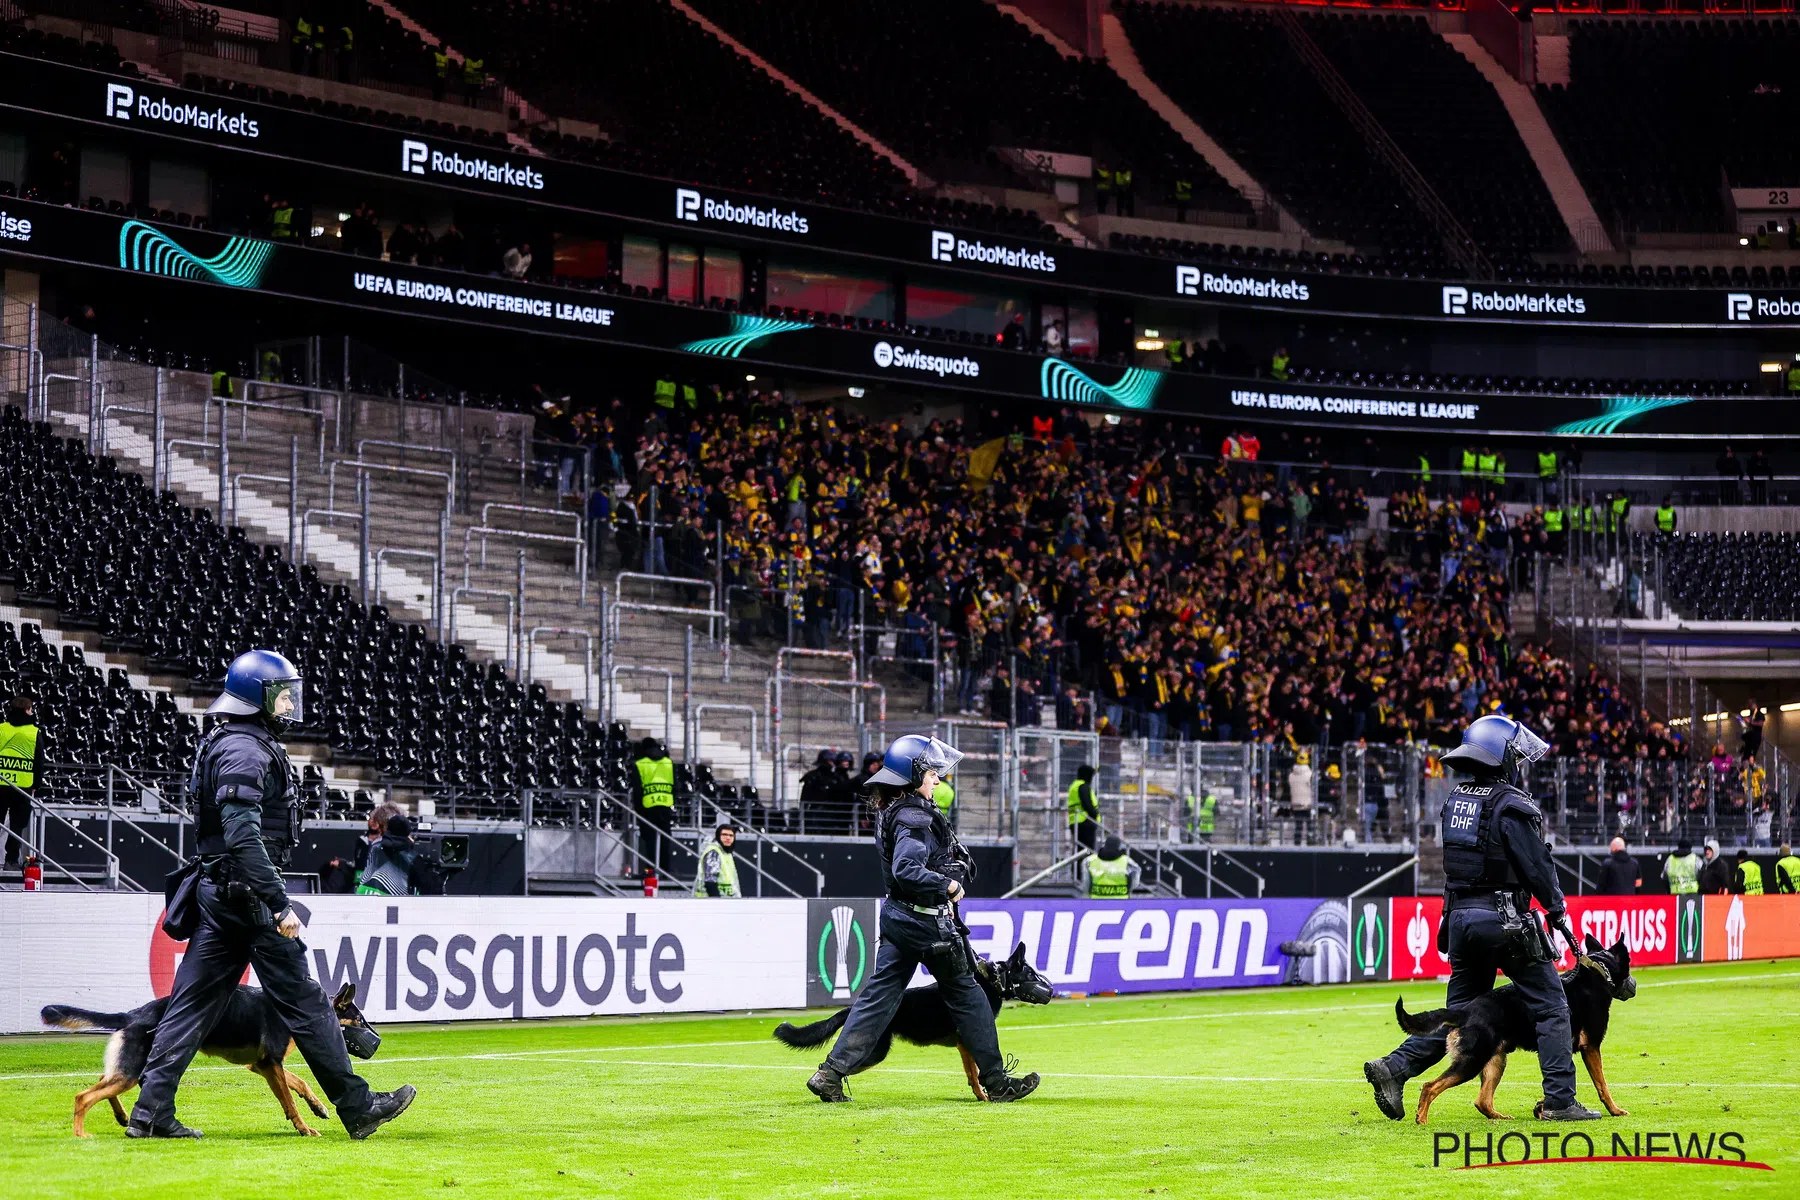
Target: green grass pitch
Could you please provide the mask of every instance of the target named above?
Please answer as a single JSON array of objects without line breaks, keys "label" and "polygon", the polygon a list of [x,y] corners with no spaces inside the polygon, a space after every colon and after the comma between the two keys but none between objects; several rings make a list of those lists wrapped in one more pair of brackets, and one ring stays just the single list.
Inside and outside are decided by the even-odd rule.
[{"label": "green grass pitch", "polygon": [[[1605,1056],[1616,1099],[1631,1116],[1579,1126],[1604,1147],[1613,1132],[1741,1133],[1745,1155],[1775,1171],[1666,1164],[1545,1164],[1461,1173],[1433,1163],[1433,1135],[1571,1129],[1524,1120],[1490,1124],[1474,1112],[1475,1083],[1446,1094],[1426,1129],[1378,1115],[1360,1065],[1399,1040],[1390,1007],[1398,993],[1415,1009],[1442,1003],[1442,986],[1386,985],[1154,995],[1007,1008],[1000,1020],[1003,1049],[1046,1077],[1036,1096],[1015,1105],[982,1105],[969,1096],[953,1049],[899,1047],[885,1065],[852,1081],[853,1104],[823,1106],[802,1088],[820,1053],[787,1051],[767,1036],[780,1015],[386,1027],[379,1058],[358,1068],[380,1089],[413,1082],[421,1094],[409,1113],[365,1143],[351,1143],[333,1120],[317,1140],[293,1133],[260,1078],[202,1057],[181,1088],[180,1114],[208,1134],[202,1143],[131,1143],[103,1105],[89,1114],[90,1140],[70,1136],[71,1097],[97,1077],[104,1039],[90,1034],[0,1038],[0,1181],[17,1198],[281,1197],[286,1200],[396,1196],[527,1197],[935,1197],[1302,1196],[1582,1195],[1632,1197],[1735,1191],[1790,1195],[1800,1172],[1800,963],[1765,961],[1641,971],[1638,998],[1615,1008]],[[1535,1055],[1515,1054],[1497,1100],[1501,1111],[1528,1118],[1540,1085]],[[1578,1063],[1581,1099],[1599,1104]]]}]

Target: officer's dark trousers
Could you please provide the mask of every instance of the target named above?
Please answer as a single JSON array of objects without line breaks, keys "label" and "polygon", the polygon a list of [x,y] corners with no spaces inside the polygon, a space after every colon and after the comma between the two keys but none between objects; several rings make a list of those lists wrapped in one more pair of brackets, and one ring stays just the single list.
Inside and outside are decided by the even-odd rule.
[{"label": "officer's dark trousers", "polygon": [[[881,939],[874,973],[856,999],[825,1065],[846,1076],[868,1068],[886,1052],[889,1040],[886,1034],[918,965],[930,956],[930,946],[942,939],[935,919],[888,899],[881,908]],[[957,946],[953,959],[957,969],[930,963],[940,993],[953,1015],[959,1040],[976,1063],[983,1082],[1004,1074],[992,1008]]]},{"label": "officer's dark trousers", "polygon": [[[1526,1001],[1535,1020],[1546,1107],[1565,1108],[1575,1101],[1575,1074],[1571,1054],[1571,1025],[1564,990],[1553,964],[1532,962],[1515,953],[1502,934],[1499,915],[1491,909],[1461,908],[1447,915],[1449,956],[1454,969],[1448,985],[1446,1008],[1463,1007],[1494,989],[1496,968],[1503,970]],[[1392,1072],[1402,1080],[1423,1074],[1446,1055],[1447,1029],[1410,1037],[1384,1060]]]},{"label": "officer's dark trousers", "polygon": [[674,810],[672,805],[640,806],[639,813],[650,828],[643,830],[643,843],[640,847],[640,853],[661,871],[672,869],[674,864],[672,834],[674,822]]},{"label": "officer's dark trousers", "polygon": [[282,937],[272,923],[259,927],[224,899],[223,890],[204,880],[200,886],[203,916],[182,960],[144,1072],[132,1119],[143,1122],[159,1122],[173,1117],[176,1090],[182,1075],[223,1012],[249,963],[255,965],[258,981],[341,1119],[347,1124],[370,1109],[370,1088],[353,1072],[339,1024],[328,999],[306,971],[301,941]]}]

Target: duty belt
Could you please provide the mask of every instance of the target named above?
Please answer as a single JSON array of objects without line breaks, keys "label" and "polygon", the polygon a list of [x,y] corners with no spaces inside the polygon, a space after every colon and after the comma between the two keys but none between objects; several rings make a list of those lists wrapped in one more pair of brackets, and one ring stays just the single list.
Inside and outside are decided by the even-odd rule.
[{"label": "duty belt", "polygon": [[935,917],[941,914],[946,906],[922,906],[895,899],[895,903],[924,915]]}]

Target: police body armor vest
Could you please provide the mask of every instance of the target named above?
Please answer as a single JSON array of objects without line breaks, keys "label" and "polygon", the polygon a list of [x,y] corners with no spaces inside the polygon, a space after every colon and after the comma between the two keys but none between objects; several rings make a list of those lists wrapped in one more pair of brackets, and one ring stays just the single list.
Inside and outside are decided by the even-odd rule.
[{"label": "police body armor vest", "polygon": [[279,868],[285,865],[299,841],[302,828],[298,781],[282,745],[262,725],[230,720],[213,729],[201,743],[190,779],[189,795],[196,798],[197,852],[203,856],[223,855],[230,851],[224,836],[222,807],[216,796],[222,782],[212,764],[219,746],[232,737],[248,737],[261,743],[271,761],[260,780],[260,836],[272,862]]},{"label": "police body armor vest", "polygon": [[1505,853],[1499,833],[1498,820],[1507,809],[1520,810],[1535,821],[1540,817],[1538,808],[1524,792],[1498,780],[1474,780],[1460,784],[1449,794],[1442,813],[1440,835],[1443,846],[1446,889],[1462,895],[1521,890],[1523,884]]},{"label": "police body armor vest", "polygon": [[897,840],[898,818],[908,810],[924,813],[930,817],[932,834],[937,845],[925,864],[930,870],[958,878],[955,834],[946,819],[933,803],[915,793],[903,798],[889,802],[882,811],[877,826],[878,855],[884,884],[888,896],[904,903],[928,907],[938,903],[934,897],[911,894],[908,885],[893,874],[892,860]]}]

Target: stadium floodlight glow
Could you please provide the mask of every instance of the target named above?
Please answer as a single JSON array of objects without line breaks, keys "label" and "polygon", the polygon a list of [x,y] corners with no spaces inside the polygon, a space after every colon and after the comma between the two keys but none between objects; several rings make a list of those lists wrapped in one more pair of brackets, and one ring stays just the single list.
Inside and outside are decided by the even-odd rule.
[{"label": "stadium floodlight glow", "polygon": [[1782,712],[1793,712],[1800,711],[1800,702],[1792,702],[1790,703],[1782,704],[1778,710]]},{"label": "stadium floodlight glow", "polygon": [[847,393],[850,398],[863,398],[866,393],[866,389],[858,386],[852,386],[847,388]]},{"label": "stadium floodlight glow", "polygon": [[1141,351],[1156,351],[1164,349],[1165,343],[1162,339],[1151,337],[1136,339],[1135,348]]},{"label": "stadium floodlight glow", "polygon": [[1778,361],[1764,361],[1759,364],[1760,372],[1767,374],[1774,374],[1781,373],[1784,369],[1783,364]]},{"label": "stadium floodlight glow", "polygon": [[745,382],[752,382],[756,381],[756,375],[752,374],[745,374]]}]

